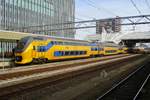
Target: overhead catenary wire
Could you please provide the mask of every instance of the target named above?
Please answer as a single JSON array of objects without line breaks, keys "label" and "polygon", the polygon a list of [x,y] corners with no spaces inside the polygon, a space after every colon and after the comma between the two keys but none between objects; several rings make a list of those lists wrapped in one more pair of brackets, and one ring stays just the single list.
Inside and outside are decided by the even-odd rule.
[{"label": "overhead catenary wire", "polygon": [[118,16],[118,15],[111,11],[107,9],[102,7],[103,6],[99,7],[97,6],[96,3],[90,0],[86,0],[86,3],[90,6],[100,11],[104,10],[106,12],[109,14],[113,15],[114,16]]},{"label": "overhead catenary wire", "polygon": [[141,15],[142,13],[138,7],[137,7],[136,3],[132,0],[130,0],[130,1],[139,14]]},{"label": "overhead catenary wire", "polygon": [[97,18],[93,17],[85,15],[81,14],[83,15],[79,14],[77,15],[80,17],[82,17],[88,19],[95,19]]}]

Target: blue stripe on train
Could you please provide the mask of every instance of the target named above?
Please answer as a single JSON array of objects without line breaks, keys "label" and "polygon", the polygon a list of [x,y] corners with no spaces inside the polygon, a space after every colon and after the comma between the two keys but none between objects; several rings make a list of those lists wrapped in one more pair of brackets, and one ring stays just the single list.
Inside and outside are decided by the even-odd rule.
[{"label": "blue stripe on train", "polygon": [[50,41],[47,46],[38,46],[37,51],[40,52],[45,52],[50,49],[53,45]]},{"label": "blue stripe on train", "polygon": [[62,56],[62,53],[59,51],[55,51],[54,54],[54,56]]}]

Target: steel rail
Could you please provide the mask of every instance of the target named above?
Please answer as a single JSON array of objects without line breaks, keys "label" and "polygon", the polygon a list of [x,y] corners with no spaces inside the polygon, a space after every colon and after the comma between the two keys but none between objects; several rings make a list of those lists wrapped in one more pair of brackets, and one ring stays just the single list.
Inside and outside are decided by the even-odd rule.
[{"label": "steel rail", "polygon": [[141,92],[143,88],[146,84],[148,81],[150,77],[150,73],[145,80],[141,87],[133,99],[134,100],[136,100]]},{"label": "steel rail", "polygon": [[95,100],[100,100],[106,96],[120,85],[130,78],[131,77],[137,72],[143,68],[143,66],[144,68],[146,64],[145,64],[141,66],[129,75],[127,77],[122,80],[117,84],[110,89],[102,95]]}]

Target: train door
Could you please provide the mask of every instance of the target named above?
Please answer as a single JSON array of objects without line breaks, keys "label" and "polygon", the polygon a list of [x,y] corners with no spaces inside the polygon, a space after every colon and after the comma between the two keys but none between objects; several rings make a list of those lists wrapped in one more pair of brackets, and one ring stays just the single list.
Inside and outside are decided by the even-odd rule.
[{"label": "train door", "polygon": [[104,54],[104,50],[103,46],[99,43],[98,44],[98,55],[100,56]]},{"label": "train door", "polygon": [[40,51],[41,55],[40,53],[40,58],[43,58],[41,59],[45,58],[45,51],[46,53],[45,48],[45,44],[44,43],[40,44],[42,45],[41,48],[41,53]]},{"label": "train door", "polygon": [[33,45],[32,55],[33,59],[37,58],[38,54],[37,53],[37,46],[35,45]]}]

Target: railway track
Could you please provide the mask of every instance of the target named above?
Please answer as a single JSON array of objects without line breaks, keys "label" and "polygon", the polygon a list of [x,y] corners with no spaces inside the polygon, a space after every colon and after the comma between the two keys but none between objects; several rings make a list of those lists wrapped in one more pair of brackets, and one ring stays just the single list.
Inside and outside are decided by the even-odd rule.
[{"label": "railway track", "polygon": [[23,66],[19,68],[14,68],[10,70],[7,70],[3,72],[0,72],[0,80],[5,80],[19,77],[28,76],[34,74],[42,73],[44,72],[53,71],[57,70],[62,69],[73,67],[79,66],[92,63],[96,63],[96,62],[108,60],[122,57],[131,56],[127,54],[125,54],[123,55],[107,56],[108,57],[101,58],[97,58],[87,59],[79,60],[69,61],[61,62],[51,63],[39,65],[27,66]]},{"label": "railway track", "polygon": [[53,65],[47,64],[43,67],[30,67],[26,69],[26,68],[22,70],[19,67],[19,70],[14,71],[14,69],[11,73],[11,71],[5,72],[0,74],[0,90],[1,92],[0,97],[5,97],[13,93],[18,93],[18,92],[26,89],[30,89],[37,86],[37,87],[43,84],[51,82],[55,82],[64,78],[67,77],[78,75],[84,72],[86,72],[90,70],[102,69],[106,68],[111,65],[111,66],[127,61],[125,60],[135,59],[139,57],[141,57],[141,55],[123,55],[125,56],[121,56],[107,57],[103,59],[98,58],[91,61],[91,59],[86,61],[86,60],[79,62],[70,62],[58,64],[51,64]]},{"label": "railway track", "polygon": [[150,96],[150,74],[149,74],[144,82],[142,86],[138,92],[134,100],[149,100]]},{"label": "railway track", "polygon": [[[149,91],[149,87],[148,86],[150,86],[150,69],[149,64],[150,66],[150,62],[149,62],[144,65],[140,67],[124,79],[114,86],[101,96],[96,99],[99,100],[149,100],[148,96],[149,98],[150,96],[148,95],[146,94],[150,94],[150,92],[144,92],[146,91],[144,90]],[[148,84],[149,82],[149,85]]]}]

